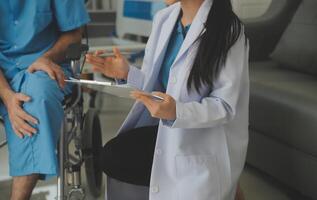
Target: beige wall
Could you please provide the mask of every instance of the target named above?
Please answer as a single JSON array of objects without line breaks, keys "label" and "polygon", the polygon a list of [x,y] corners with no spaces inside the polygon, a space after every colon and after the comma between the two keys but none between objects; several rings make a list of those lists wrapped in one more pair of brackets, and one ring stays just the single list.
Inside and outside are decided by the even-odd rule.
[{"label": "beige wall", "polygon": [[[233,4],[234,7],[237,13],[241,18],[256,17],[262,15],[266,10],[270,4],[272,0],[232,0]],[[91,0],[91,2],[89,7],[92,9],[115,10],[116,10],[116,6],[117,0]],[[112,8],[110,8],[110,5],[112,5]],[[111,1],[111,4],[108,2]]]},{"label": "beige wall", "polygon": [[241,18],[245,18],[256,17],[260,16],[265,13],[265,12],[269,6],[272,0],[233,0],[233,4],[237,13]]}]

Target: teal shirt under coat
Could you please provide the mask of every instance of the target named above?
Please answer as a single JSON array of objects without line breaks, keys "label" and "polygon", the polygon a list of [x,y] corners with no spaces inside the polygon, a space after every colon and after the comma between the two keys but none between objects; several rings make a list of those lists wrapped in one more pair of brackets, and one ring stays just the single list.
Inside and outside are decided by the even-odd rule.
[{"label": "teal shirt under coat", "polygon": [[172,66],[183,43],[185,39],[186,35],[190,28],[190,25],[187,25],[185,28],[182,24],[180,20],[178,20],[172,33],[165,55],[165,57],[162,64],[159,78],[162,84],[163,89],[166,91],[168,83],[169,75],[171,67]]}]

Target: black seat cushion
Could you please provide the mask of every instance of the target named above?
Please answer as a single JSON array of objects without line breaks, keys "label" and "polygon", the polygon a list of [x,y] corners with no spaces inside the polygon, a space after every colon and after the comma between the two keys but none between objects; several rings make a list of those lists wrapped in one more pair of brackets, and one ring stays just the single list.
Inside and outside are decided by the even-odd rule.
[{"label": "black seat cushion", "polygon": [[261,133],[274,138],[279,141],[309,154],[317,156],[317,78],[311,75],[300,73],[280,67],[279,64],[273,61],[261,62],[251,63],[250,68],[250,79],[251,83],[250,100],[250,128]]},{"label": "black seat cushion", "polygon": [[290,24],[284,33],[275,50],[271,56],[273,60],[274,60],[280,63],[282,67],[283,67],[307,73],[317,75],[317,0],[303,0],[299,8],[293,18]]}]

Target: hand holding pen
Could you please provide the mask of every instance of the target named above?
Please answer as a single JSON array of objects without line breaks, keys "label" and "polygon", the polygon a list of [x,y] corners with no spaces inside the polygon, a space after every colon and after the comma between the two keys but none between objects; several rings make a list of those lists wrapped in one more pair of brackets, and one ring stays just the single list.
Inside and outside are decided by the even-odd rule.
[{"label": "hand holding pen", "polygon": [[134,91],[132,92],[131,93],[131,97],[144,104],[151,114],[151,116],[157,118],[167,120],[175,120],[176,118],[176,102],[173,97],[167,94],[159,92],[154,92],[150,95],[141,91]]}]

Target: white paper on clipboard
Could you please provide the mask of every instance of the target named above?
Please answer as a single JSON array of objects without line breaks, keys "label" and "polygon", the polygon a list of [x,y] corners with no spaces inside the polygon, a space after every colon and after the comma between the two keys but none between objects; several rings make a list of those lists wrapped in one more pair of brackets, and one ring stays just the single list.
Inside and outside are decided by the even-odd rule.
[{"label": "white paper on clipboard", "polygon": [[71,78],[68,80],[64,80],[67,82],[79,84],[92,85],[108,86],[116,85],[115,84],[114,82],[106,81],[99,81],[89,80],[77,79]]},{"label": "white paper on clipboard", "polygon": [[[97,81],[85,80],[79,79],[81,80],[71,78],[70,80],[64,80],[67,82],[79,84],[84,85],[89,88],[95,90],[106,93],[116,96],[124,98],[131,98],[129,94],[133,91],[140,91],[140,90],[131,86],[127,84],[116,84],[115,82],[105,81]],[[141,91],[143,94],[153,98],[154,99],[158,101],[163,101],[164,99],[158,96],[142,91]]]}]

